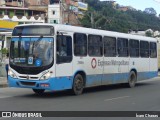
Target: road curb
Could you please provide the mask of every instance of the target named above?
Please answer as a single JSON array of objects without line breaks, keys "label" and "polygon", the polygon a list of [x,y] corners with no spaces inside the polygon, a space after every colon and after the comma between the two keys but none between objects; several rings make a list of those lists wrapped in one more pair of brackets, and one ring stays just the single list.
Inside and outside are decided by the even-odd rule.
[{"label": "road curb", "polygon": [[0,77],[0,88],[8,87],[8,85],[6,77]]}]

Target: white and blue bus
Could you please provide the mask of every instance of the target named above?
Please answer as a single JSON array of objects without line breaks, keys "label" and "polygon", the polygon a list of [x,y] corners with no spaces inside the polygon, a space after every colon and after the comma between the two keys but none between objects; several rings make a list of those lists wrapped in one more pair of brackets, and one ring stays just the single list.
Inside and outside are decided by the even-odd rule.
[{"label": "white and blue bus", "polygon": [[8,78],[9,85],[10,87],[27,88],[31,88],[35,93],[42,94],[45,90],[58,91],[64,90],[71,89],[75,95],[82,94],[84,88],[103,85],[123,83],[127,84],[130,87],[134,87],[137,81],[149,79],[158,76],[157,44],[157,40],[153,38],[122,33],[79,27],[64,25],[42,24],[29,24],[27,25],[20,25],[15,27],[13,31],[10,49],[10,58]]}]

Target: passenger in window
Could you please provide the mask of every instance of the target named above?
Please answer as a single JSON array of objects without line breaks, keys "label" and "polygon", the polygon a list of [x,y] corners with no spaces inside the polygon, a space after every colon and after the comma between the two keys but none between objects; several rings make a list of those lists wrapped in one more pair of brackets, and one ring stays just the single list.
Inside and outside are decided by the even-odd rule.
[{"label": "passenger in window", "polygon": [[39,58],[43,59],[44,57],[44,49],[43,51],[44,47],[43,49],[39,44],[34,50],[33,53],[35,58]]},{"label": "passenger in window", "polygon": [[59,56],[67,56],[67,54],[64,47],[62,47],[60,51]]},{"label": "passenger in window", "polygon": [[81,55],[85,55],[86,53],[85,46],[82,46],[81,51]]},{"label": "passenger in window", "polygon": [[93,51],[91,46],[88,52],[89,55],[93,55]]},{"label": "passenger in window", "polygon": [[96,49],[95,54],[97,56],[101,56],[100,50],[98,49]]},{"label": "passenger in window", "polygon": [[146,58],[147,57],[149,57],[149,52],[147,50],[145,53]]},{"label": "passenger in window", "polygon": [[39,45],[34,49],[33,53],[34,61],[35,63],[38,59],[39,60],[43,63],[40,65],[45,65],[45,64],[44,60],[45,62],[44,51],[45,48]]}]

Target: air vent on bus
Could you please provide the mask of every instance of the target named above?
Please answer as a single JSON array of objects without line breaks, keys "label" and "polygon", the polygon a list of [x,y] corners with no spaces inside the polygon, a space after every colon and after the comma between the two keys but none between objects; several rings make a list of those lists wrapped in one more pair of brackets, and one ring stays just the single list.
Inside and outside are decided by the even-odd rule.
[{"label": "air vent on bus", "polygon": [[19,76],[19,78],[26,79],[27,79],[27,76]]},{"label": "air vent on bus", "polygon": [[25,86],[35,86],[36,82],[27,82],[21,81],[20,83]]},{"label": "air vent on bus", "polygon": [[19,76],[20,79],[25,79],[36,80],[39,78],[37,77],[25,76]]},{"label": "air vent on bus", "polygon": [[30,79],[38,79],[38,77],[30,77]]}]

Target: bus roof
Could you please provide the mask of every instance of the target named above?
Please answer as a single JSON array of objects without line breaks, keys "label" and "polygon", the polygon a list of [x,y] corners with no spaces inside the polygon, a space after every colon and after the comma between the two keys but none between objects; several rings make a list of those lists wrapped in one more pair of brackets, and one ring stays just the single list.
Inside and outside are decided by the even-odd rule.
[{"label": "bus roof", "polygon": [[100,35],[112,37],[117,37],[130,39],[145,40],[150,41],[154,41],[154,42],[158,40],[155,38],[143,36],[138,35],[134,35],[126,33],[116,32],[104,30],[96,29],[82,27],[76,26],[67,25],[57,24],[40,23],[35,23],[37,24],[25,24],[16,26],[16,27],[21,26],[40,26],[40,25],[44,26],[49,25],[47,26],[52,26],[54,27],[56,31],[62,31],[75,32],[80,33],[91,34]]}]

